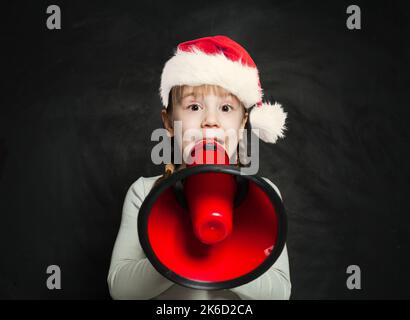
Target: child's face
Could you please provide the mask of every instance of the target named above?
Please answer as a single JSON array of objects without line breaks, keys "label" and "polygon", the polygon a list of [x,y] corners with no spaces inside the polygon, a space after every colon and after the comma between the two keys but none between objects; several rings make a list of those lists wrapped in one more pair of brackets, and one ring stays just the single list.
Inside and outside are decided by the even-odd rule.
[{"label": "child's face", "polygon": [[[241,134],[241,129],[244,129],[248,116],[243,106],[235,96],[226,91],[224,94],[215,92],[210,92],[203,94],[194,95],[191,86],[184,90],[180,103],[174,106],[172,117],[172,121],[182,121],[182,149],[184,153],[189,152],[193,145],[198,141],[200,137],[192,137],[192,132],[201,132],[203,137],[218,138],[218,141],[224,146],[230,158],[235,153]],[[178,144],[181,145],[180,139],[176,134],[175,139]]]}]

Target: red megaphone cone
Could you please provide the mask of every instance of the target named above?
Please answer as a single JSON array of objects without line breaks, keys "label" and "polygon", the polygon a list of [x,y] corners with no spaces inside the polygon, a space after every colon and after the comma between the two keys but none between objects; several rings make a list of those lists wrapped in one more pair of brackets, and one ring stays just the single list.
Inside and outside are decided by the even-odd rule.
[{"label": "red megaphone cone", "polygon": [[[233,175],[216,172],[208,172],[206,173],[200,173],[196,175],[190,176],[184,181],[184,192],[191,216],[194,232],[198,239],[205,244],[214,244],[223,240],[232,232],[233,210],[233,206],[236,189],[236,181]],[[191,158],[187,167],[203,164],[229,164],[229,158],[224,148],[215,140],[210,140],[204,139],[194,146],[190,154]]]}]

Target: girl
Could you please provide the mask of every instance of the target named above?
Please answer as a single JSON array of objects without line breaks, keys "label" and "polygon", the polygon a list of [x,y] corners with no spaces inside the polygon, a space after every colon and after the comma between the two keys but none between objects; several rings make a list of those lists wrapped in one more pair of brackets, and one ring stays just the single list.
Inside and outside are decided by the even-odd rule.
[{"label": "girl", "polygon": [[[218,138],[231,158],[240,147],[242,129],[250,127],[259,138],[268,143],[275,143],[278,137],[283,137],[286,115],[279,104],[262,103],[262,92],[256,66],[244,48],[226,36],[215,36],[202,38],[182,43],[178,47],[174,55],[165,65],[162,73],[160,93],[163,105],[161,114],[164,126],[173,142],[184,151],[190,148],[189,141],[179,138],[175,134],[175,121],[182,121],[182,135],[192,129],[199,130],[205,134],[230,130],[234,130],[239,138]],[[125,198],[120,229],[114,247],[107,281],[112,298],[119,299],[289,299],[291,288],[287,250],[285,246],[277,261],[260,277],[244,285],[227,290],[214,290],[210,291],[190,289],[176,284],[159,274],[145,256],[138,239],[137,229],[138,213],[142,203],[154,184],[186,166],[182,156],[182,164],[166,164],[164,175],[152,177],[141,177],[131,185]],[[280,195],[278,188],[268,179],[264,178],[276,191]],[[240,158],[236,165],[241,166]]]}]

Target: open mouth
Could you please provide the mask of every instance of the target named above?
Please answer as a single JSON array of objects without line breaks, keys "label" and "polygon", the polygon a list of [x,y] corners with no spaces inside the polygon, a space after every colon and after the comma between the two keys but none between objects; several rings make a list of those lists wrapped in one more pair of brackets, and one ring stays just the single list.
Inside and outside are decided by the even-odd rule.
[{"label": "open mouth", "polygon": [[209,137],[196,140],[194,144],[190,146],[189,151],[189,155],[187,154],[188,163],[189,165],[193,163],[196,165],[199,164],[228,164],[229,158],[226,150],[223,144],[219,143],[217,137]]},{"label": "open mouth", "polygon": [[206,129],[203,133],[203,135],[202,139],[198,139],[200,140],[204,139],[209,140],[214,140],[223,145],[225,144],[225,139],[223,131],[222,131],[218,129],[217,130],[213,129]]},{"label": "open mouth", "polygon": [[221,144],[224,144],[225,142],[224,137],[211,135],[205,136],[205,134],[202,138],[197,140],[196,142],[198,142],[204,140],[211,141],[215,141]]},{"label": "open mouth", "polygon": [[205,137],[201,139],[197,139],[199,140],[195,141],[195,145],[197,145],[203,142],[210,143],[215,143],[219,145],[224,149],[225,149],[225,143],[223,139],[216,137]]},{"label": "open mouth", "polygon": [[204,135],[201,137],[192,141],[184,148],[183,155],[184,159],[188,159],[193,149],[197,148],[203,143],[208,144],[206,145],[210,144],[208,147],[211,148],[211,144],[214,143],[219,146],[218,149],[220,150],[224,150],[225,153],[228,153],[227,146],[223,137],[216,135],[212,135],[208,133],[208,135]]}]

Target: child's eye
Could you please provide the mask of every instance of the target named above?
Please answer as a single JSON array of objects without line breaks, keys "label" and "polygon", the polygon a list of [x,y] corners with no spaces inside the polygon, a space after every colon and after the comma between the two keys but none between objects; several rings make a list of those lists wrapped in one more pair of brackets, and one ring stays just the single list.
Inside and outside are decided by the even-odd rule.
[{"label": "child's eye", "polygon": [[229,112],[233,107],[227,104],[226,104],[222,106],[222,111],[225,112]]},{"label": "child's eye", "polygon": [[187,107],[193,111],[198,111],[200,108],[201,107],[197,104],[194,104],[190,105]]}]

